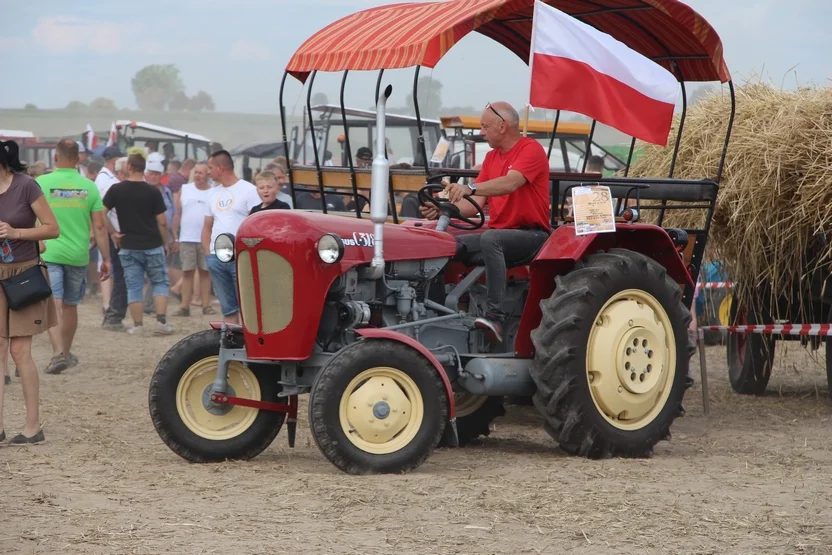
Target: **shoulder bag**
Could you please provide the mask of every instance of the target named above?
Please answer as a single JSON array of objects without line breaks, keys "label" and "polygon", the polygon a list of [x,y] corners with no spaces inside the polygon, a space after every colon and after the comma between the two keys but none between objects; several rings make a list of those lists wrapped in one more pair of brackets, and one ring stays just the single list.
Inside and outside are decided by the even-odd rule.
[{"label": "shoulder bag", "polygon": [[19,310],[49,298],[52,294],[51,286],[43,273],[45,266],[39,258],[38,263],[17,275],[1,280],[0,285],[7,299],[9,310]]}]

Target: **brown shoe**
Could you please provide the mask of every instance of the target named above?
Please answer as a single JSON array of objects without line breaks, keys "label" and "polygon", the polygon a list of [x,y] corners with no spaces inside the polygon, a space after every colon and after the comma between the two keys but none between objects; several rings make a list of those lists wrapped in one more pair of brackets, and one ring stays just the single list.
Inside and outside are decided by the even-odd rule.
[{"label": "brown shoe", "polygon": [[190,309],[185,307],[180,307],[177,311],[173,313],[174,318],[175,317],[189,317],[191,316]]},{"label": "brown shoe", "polygon": [[59,374],[65,370],[69,367],[69,363],[66,356],[62,353],[52,357],[48,366],[45,371],[46,374],[50,374],[52,375]]},{"label": "brown shoe", "polygon": [[202,308],[202,311],[203,315],[213,315],[217,314],[216,310],[209,306],[207,306]]}]

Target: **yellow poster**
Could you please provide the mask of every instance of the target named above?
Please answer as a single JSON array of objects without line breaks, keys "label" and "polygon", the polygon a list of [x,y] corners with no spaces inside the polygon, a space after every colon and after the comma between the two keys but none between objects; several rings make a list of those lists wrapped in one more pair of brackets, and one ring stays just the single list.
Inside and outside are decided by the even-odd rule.
[{"label": "yellow poster", "polygon": [[615,232],[615,222],[613,200],[608,187],[598,185],[574,187],[572,193],[573,210],[576,235],[584,235],[598,233]]}]

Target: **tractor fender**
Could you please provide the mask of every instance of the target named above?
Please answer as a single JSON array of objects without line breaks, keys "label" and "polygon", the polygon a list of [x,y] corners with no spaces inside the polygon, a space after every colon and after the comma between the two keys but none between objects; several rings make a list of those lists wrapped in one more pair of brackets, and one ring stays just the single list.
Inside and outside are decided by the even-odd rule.
[{"label": "tractor fender", "polygon": [[425,346],[409,336],[403,334],[396,331],[375,328],[355,329],[356,334],[367,339],[388,339],[400,342],[414,349],[428,359],[434,367],[439,375],[445,387],[449,405],[449,421],[455,421],[455,415],[454,393],[449,379],[443,367],[430,351]]},{"label": "tractor fender", "polygon": [[538,327],[541,319],[540,301],[552,295],[555,285],[555,277],[569,272],[582,257],[595,252],[618,248],[631,250],[653,258],[667,270],[668,275],[678,283],[693,288],[694,282],[683,260],[666,231],[659,226],[647,224],[636,224],[618,225],[615,232],[584,235],[576,235],[574,226],[570,224],[556,229],[539,251],[530,268],[530,288],[515,341],[515,355],[523,357],[535,356],[530,336],[531,332]]}]

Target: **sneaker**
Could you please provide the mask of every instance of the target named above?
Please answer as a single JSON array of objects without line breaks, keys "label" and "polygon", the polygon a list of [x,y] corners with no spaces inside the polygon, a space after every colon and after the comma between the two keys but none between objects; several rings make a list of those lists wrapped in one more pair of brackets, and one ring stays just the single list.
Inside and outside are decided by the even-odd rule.
[{"label": "sneaker", "polygon": [[145,334],[145,329],[143,325],[137,325],[139,326],[134,325],[133,327],[127,329],[126,332],[131,335],[141,336]]},{"label": "sneaker", "polygon": [[168,323],[162,323],[157,321],[154,331],[154,335],[170,335],[174,333],[174,328]]},{"label": "sneaker", "polygon": [[34,436],[28,437],[24,436],[22,433],[17,435],[8,442],[12,445],[35,445],[43,443],[45,441],[45,437],[42,428]]},{"label": "sneaker", "polygon": [[174,317],[189,317],[191,316],[190,309],[191,308],[185,307],[181,307],[175,312],[173,314]]},{"label": "sneaker", "polygon": [[495,319],[479,317],[474,322],[475,328],[483,331],[490,344],[499,344],[503,341],[501,324]]},{"label": "sneaker", "polygon": [[52,357],[48,366],[45,371],[46,374],[54,375],[59,374],[65,370],[69,367],[68,358],[62,353]]},{"label": "sneaker", "polygon": [[107,321],[106,318],[101,326],[103,330],[121,332],[126,331],[126,328],[122,322]]}]

